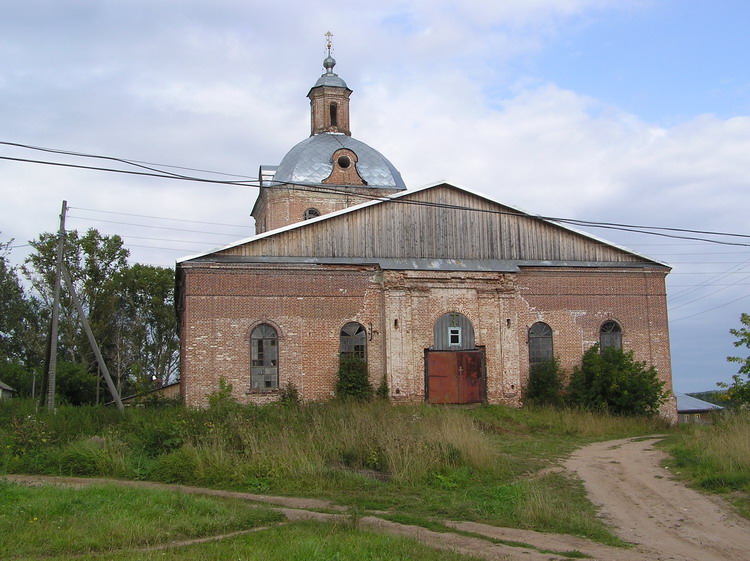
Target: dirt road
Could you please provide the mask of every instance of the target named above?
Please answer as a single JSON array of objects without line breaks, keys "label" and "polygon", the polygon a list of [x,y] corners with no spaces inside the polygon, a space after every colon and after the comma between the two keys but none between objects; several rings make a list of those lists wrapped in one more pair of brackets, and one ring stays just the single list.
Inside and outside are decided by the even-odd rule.
[{"label": "dirt road", "polygon": [[[669,470],[659,466],[665,454],[652,447],[657,438],[601,442],[579,449],[563,465],[583,480],[590,498],[601,510],[601,514],[623,540],[634,544],[633,549],[613,548],[571,536],[497,527],[471,522],[443,521],[446,525],[478,536],[433,531],[420,527],[395,523],[376,516],[363,516],[360,525],[377,531],[413,537],[433,547],[451,550],[489,560],[518,561],[566,561],[570,559],[552,552],[580,551],[599,561],[746,561],[750,559],[750,523],[733,515],[718,499],[699,494],[672,480]],[[225,496],[273,505],[291,521],[305,519],[332,521],[346,519],[345,508],[324,501],[221,491],[178,485],[168,485],[144,482],[40,476],[8,475],[7,479],[30,484],[51,483],[74,486],[108,483],[137,487],[166,488],[181,492]],[[178,547],[205,540],[192,540],[159,547]],[[507,542],[525,543],[531,547],[510,546]],[[489,542],[480,536],[505,542]],[[207,539],[223,539],[230,536],[215,536]]]},{"label": "dirt road", "polygon": [[590,499],[601,509],[601,514],[623,540],[636,544],[636,552],[631,559],[689,561],[747,561],[750,557],[750,523],[733,515],[719,499],[701,494],[672,479],[669,471],[659,465],[665,454],[652,446],[659,439],[628,439],[593,444],[580,449],[565,462],[566,469],[574,472],[583,480]]}]

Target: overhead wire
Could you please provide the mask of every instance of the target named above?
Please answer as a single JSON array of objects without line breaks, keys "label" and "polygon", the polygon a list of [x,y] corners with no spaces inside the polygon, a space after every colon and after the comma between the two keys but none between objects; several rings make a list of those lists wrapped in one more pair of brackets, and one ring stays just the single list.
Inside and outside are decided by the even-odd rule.
[{"label": "overhead wire", "polygon": [[[222,172],[147,162],[110,156],[93,154],[0,141],[0,145],[62,155],[105,160],[139,168],[138,171],[4,156],[0,159],[13,161],[123,174],[243,187],[254,187],[267,186],[271,188],[281,185],[254,178]],[[750,243],[714,239],[703,236],[725,237],[740,239],[750,239],[750,234],[659,226],[652,226],[612,222],[594,221],[553,216],[531,215],[516,211],[511,212],[491,209],[479,209],[466,206],[387,197],[360,195],[365,199],[387,201],[395,203],[432,207],[440,209],[518,216],[573,226],[614,230],[700,243],[745,247],[750,247]],[[107,223],[213,235],[237,237],[231,234],[174,228],[167,227],[71,216],[71,218],[94,220]],[[77,209],[86,211],[117,214],[144,218],[236,227],[244,227],[240,225],[214,223],[181,219],[81,208]],[[345,194],[350,192],[329,186],[321,187],[300,183],[283,182],[284,188],[293,190]],[[169,171],[164,167],[243,178],[243,180],[223,180],[198,177]],[[710,280],[674,295],[679,298],[694,291],[713,286]],[[719,273],[684,273],[674,272],[674,274],[716,274],[721,281],[726,275],[740,273],[731,270]],[[723,288],[683,304],[678,307],[697,301],[723,290]],[[644,245],[694,245],[690,244],[639,244]],[[166,250],[183,251],[171,248],[153,248]],[[731,283],[728,287],[739,283]]]},{"label": "overhead wire", "polygon": [[111,211],[85,208],[81,207],[68,206],[68,209],[75,210],[81,210],[85,211],[109,214],[114,214],[127,216],[163,220],[183,222],[212,225],[224,226],[242,228],[246,228],[249,226],[247,225],[227,224],[212,222],[193,220],[159,216],[147,215],[132,213],[127,213],[115,211]]},{"label": "overhead wire", "polygon": [[[697,241],[722,245],[750,247],[750,243],[739,243],[700,237],[671,234],[664,232],[676,232],[750,239],[750,234],[746,234],[657,226],[650,226],[585,220],[551,216],[531,215],[524,213],[472,208],[458,205],[384,197],[362,195],[363,198],[432,207],[502,215],[513,215],[571,225],[623,231],[670,238]],[[0,141],[0,145],[4,145],[64,155],[109,160],[146,169],[146,172],[57,162],[0,156],[0,159],[24,162],[136,175],[234,186],[259,187],[261,182],[258,178],[248,178],[242,181],[231,181],[202,178],[169,172],[154,166],[168,167],[164,164],[155,164],[143,165],[136,160],[41,147],[17,143]],[[285,187],[301,191],[347,193],[329,186],[319,187],[291,182],[284,182]]]}]

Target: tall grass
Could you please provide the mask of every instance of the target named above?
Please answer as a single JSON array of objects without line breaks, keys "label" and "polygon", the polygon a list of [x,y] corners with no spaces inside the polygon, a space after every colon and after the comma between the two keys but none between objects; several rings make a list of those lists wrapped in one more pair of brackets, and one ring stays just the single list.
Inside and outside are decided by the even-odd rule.
[{"label": "tall grass", "polygon": [[570,408],[561,408],[550,406],[527,406],[522,409],[504,408],[489,406],[477,409],[472,412],[477,419],[508,430],[514,427],[538,433],[545,433],[571,437],[580,437],[591,440],[623,438],[638,435],[653,434],[670,429],[669,424],[662,419],[642,416],[618,416],[594,412],[586,409]]},{"label": "tall grass", "polygon": [[36,410],[19,401],[0,404],[0,471],[70,475],[100,475],[269,493],[322,497],[364,510],[386,510],[418,516],[471,520],[590,536],[595,539],[612,539],[603,523],[597,519],[581,487],[569,478],[555,476],[537,477],[535,473],[553,463],[579,445],[593,440],[650,434],[665,428],[652,420],[611,417],[592,413],[545,408],[513,409],[501,406],[486,406],[470,409],[421,405],[392,406],[383,400],[366,403],[338,401],[300,406],[243,406],[224,400],[202,411],[177,407],[127,410],[124,417],[104,408],[59,408],[55,415]]},{"label": "tall grass", "polygon": [[266,480],[315,477],[333,470],[347,470],[351,472],[373,474],[381,479],[413,484],[448,466],[465,466],[481,470],[494,469],[497,458],[492,442],[478,430],[470,418],[457,411],[438,411],[423,407],[393,407],[378,400],[371,403],[341,402],[288,409],[274,408],[260,412],[253,408],[236,410],[227,415],[222,424],[211,428],[202,436],[190,438],[186,445],[158,458],[151,474],[158,479],[173,481],[183,479],[208,483],[249,481],[252,486]]},{"label": "tall grass", "polygon": [[736,491],[742,492],[745,496],[737,497],[740,508],[750,516],[750,427],[750,410],[737,410],[724,412],[715,418],[712,425],[691,425],[668,447],[674,458],[673,465],[682,471],[681,475],[686,473],[701,487],[707,490],[719,492]]}]

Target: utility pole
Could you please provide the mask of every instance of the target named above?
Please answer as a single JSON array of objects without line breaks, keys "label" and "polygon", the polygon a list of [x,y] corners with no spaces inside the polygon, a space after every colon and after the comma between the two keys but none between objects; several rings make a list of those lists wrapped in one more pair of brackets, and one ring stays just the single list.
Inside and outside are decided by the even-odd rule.
[{"label": "utility pole", "polygon": [[64,244],[66,235],[65,228],[65,222],[67,210],[67,201],[63,200],[60,218],[60,225],[59,229],[55,280],[53,292],[53,303],[51,325],[50,330],[49,363],[47,377],[47,406],[50,411],[54,411],[55,401],[56,369],[59,310],[61,279],[61,273],[63,264],[64,248]]},{"label": "utility pole", "polygon": [[61,271],[69,290],[83,327],[96,358],[98,365],[101,369],[108,387],[118,409],[121,413],[125,411],[122,403],[118,392],[113,382],[108,369],[104,361],[98,345],[91,329],[80,301],[75,291],[74,286],[66,268],[63,266]]}]

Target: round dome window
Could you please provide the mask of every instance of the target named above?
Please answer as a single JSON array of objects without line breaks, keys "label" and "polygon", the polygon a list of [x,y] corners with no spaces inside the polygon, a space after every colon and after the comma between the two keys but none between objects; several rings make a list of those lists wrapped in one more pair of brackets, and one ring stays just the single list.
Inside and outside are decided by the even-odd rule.
[{"label": "round dome window", "polygon": [[342,168],[346,169],[347,168],[351,165],[351,161],[349,157],[345,155],[341,155],[337,160],[338,165]]}]

